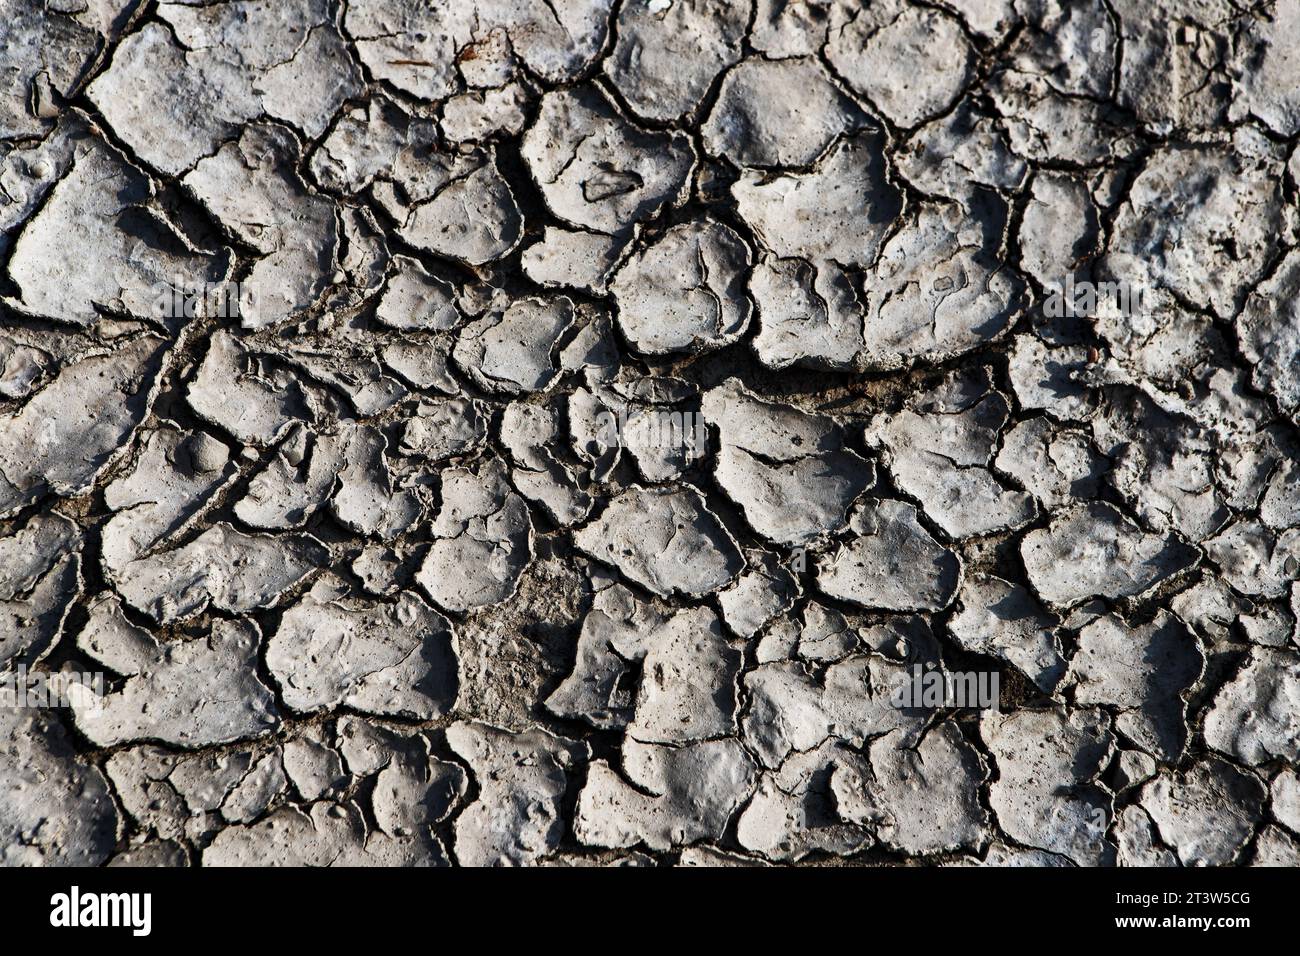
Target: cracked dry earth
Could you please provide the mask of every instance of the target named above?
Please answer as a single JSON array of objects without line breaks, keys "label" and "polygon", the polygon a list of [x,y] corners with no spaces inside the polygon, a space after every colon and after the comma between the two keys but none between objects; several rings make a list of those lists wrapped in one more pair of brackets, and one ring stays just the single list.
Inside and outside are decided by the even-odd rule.
[{"label": "cracked dry earth", "polygon": [[[1300,0],[447,0],[0,0],[0,673],[104,673],[103,695],[56,708],[0,707],[0,861],[18,865],[451,864],[1271,865],[1300,863],[1300,209]],[[895,707],[891,695],[917,667],[999,674],[998,709]],[[1061,316],[1049,293],[1064,277],[1143,284],[1150,312]],[[156,308],[158,287],[240,287],[241,314]],[[633,424],[676,412],[703,423],[704,446],[630,440]]]}]

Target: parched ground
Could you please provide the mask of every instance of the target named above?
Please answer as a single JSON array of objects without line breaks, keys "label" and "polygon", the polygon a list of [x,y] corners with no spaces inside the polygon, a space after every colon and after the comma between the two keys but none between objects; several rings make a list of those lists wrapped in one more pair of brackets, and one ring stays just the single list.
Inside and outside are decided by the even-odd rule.
[{"label": "parched ground", "polygon": [[[19,865],[430,864],[1300,865],[1300,209],[1300,0],[0,0],[0,683],[49,686],[56,671],[104,674],[103,697],[78,692],[64,707],[0,707],[0,862]],[[925,675],[997,675],[996,708],[898,697]],[[1070,299],[1077,289],[1136,291],[1126,303]]]}]

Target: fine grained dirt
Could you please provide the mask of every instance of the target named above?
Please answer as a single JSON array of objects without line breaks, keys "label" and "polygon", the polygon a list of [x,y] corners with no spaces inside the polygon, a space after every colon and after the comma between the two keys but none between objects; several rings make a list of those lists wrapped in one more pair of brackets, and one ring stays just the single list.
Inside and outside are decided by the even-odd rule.
[{"label": "fine grained dirt", "polygon": [[0,662],[0,861],[12,865],[1295,865],[1300,862],[1300,256],[1296,244],[1300,127],[1300,1],[908,0],[259,0],[0,3]]}]

